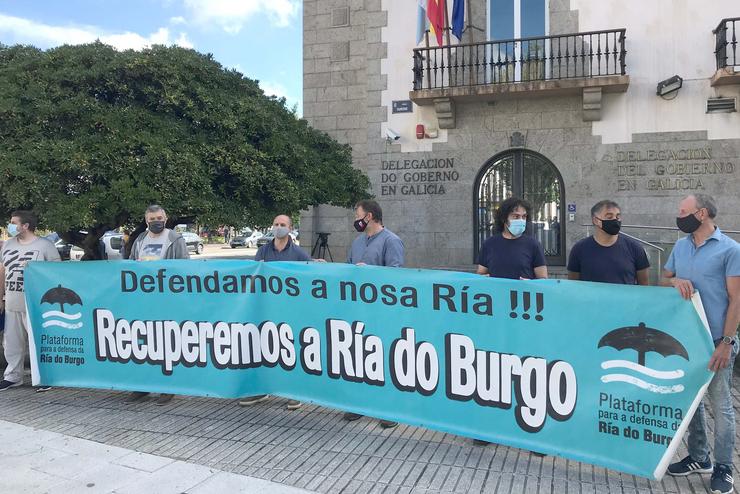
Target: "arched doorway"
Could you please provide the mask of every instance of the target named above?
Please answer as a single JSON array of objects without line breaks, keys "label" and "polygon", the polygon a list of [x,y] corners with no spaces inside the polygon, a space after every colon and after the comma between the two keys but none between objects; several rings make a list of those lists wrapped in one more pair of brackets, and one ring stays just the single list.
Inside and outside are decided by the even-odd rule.
[{"label": "arched doorway", "polygon": [[539,153],[523,149],[512,149],[495,156],[486,163],[479,173],[475,183],[474,198],[474,262],[476,262],[480,247],[485,240],[494,233],[494,213],[502,201],[512,196],[522,197],[532,204],[532,231],[527,232],[539,240],[543,247],[548,265],[565,265],[564,240],[564,186],[562,177],[553,163]]}]

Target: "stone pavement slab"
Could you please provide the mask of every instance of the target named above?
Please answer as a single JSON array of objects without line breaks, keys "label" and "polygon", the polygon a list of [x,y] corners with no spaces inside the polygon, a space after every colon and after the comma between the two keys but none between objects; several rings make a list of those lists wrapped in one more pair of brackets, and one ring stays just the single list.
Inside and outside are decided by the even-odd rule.
[{"label": "stone pavement slab", "polygon": [[[350,423],[342,420],[342,412],[310,404],[293,411],[285,410],[286,400],[277,396],[250,407],[239,407],[235,400],[178,396],[167,406],[156,406],[152,399],[133,404],[125,403],[126,393],[90,389],[56,388],[41,394],[26,386],[0,392],[0,418],[15,424],[0,422],[0,446],[10,445],[14,454],[2,456],[3,474],[0,478],[0,493],[113,492],[150,492],[198,494],[244,492],[298,492],[294,488],[325,493],[553,493],[708,493],[709,476],[667,477],[657,482],[554,456],[540,458],[526,451],[495,444],[480,447],[467,438],[402,424],[391,430],[380,429],[377,421],[367,418]],[[737,379],[733,392],[735,410],[740,410],[740,389]],[[737,447],[733,461],[735,473],[740,469]],[[685,443],[678,448],[680,457],[686,454]],[[714,428],[710,417],[710,435]]]},{"label": "stone pavement slab", "polygon": [[146,494],[265,493],[276,494],[301,494],[307,491],[256,478],[221,471],[214,468],[138,452],[0,420],[0,443],[3,448],[0,493],[49,494],[87,493]]}]

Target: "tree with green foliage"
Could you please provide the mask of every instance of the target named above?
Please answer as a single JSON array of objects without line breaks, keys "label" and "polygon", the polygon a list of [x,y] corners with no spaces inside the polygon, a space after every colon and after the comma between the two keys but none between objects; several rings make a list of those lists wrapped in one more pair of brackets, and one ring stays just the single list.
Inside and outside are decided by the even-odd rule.
[{"label": "tree with green foliage", "polygon": [[347,207],[367,196],[369,182],[366,176],[351,166],[351,148],[312,128],[286,107],[285,99],[266,96],[255,81],[234,70],[225,69],[210,56],[185,48],[156,46],[142,51],[119,51],[98,42],[93,44],[59,47],[44,51],[28,46],[0,46],[0,209],[7,217],[13,209],[31,209],[39,215],[43,227],[57,231],[67,241],[84,249],[88,259],[98,258],[97,242],[105,232],[128,224],[142,231],[143,211],[148,204],[158,203],[168,211],[171,224],[199,221],[203,223],[241,225],[268,224],[276,213],[293,214],[310,206],[324,203]]}]

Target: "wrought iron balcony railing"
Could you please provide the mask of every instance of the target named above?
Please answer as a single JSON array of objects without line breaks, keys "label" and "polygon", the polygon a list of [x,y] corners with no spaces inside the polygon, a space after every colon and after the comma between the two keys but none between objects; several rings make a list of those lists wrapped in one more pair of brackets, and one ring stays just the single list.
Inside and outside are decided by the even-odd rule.
[{"label": "wrought iron balcony railing", "polygon": [[726,18],[721,21],[713,32],[715,35],[715,52],[717,71],[726,67],[735,67],[740,66],[740,59],[738,52],[738,29],[740,29],[740,17],[734,18]]},{"label": "wrought iron balcony railing", "polygon": [[580,78],[590,78],[603,76],[626,75],[625,29],[611,30],[452,45],[447,46],[416,48],[413,53],[414,90],[439,89],[445,88]]}]

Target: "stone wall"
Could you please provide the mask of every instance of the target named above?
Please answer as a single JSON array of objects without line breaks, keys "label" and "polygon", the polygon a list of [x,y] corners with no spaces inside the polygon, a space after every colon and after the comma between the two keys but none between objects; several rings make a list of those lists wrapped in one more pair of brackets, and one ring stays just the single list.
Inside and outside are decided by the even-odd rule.
[{"label": "stone wall", "polygon": [[[401,146],[383,139],[381,125],[388,120],[389,109],[380,102],[389,80],[380,67],[387,48],[380,35],[388,19],[381,0],[307,0],[304,4],[304,113],[314,126],[353,146],[354,165],[369,174],[373,192],[383,208],[385,224],[405,241],[408,267],[449,267],[463,270],[473,266],[473,216],[476,178],[490,158],[510,148],[510,138],[515,131],[524,135],[524,148],[538,152],[553,162],[563,177],[565,192],[563,207],[570,202],[577,205],[576,217],[561,226],[566,236],[566,253],[577,239],[587,236],[591,204],[608,197],[622,204],[624,223],[673,227],[678,201],[689,192],[706,192],[718,198],[720,212],[719,223],[722,228],[740,230],[740,139],[708,140],[706,132],[676,132],[633,135],[631,144],[602,144],[602,137],[593,135],[592,123],[583,121],[583,101],[580,95],[515,99],[456,104],[456,127],[447,131],[446,142],[435,142],[429,152],[401,152]],[[303,213],[301,221],[302,241],[314,243],[316,231],[331,232],[330,247],[335,260],[342,261],[354,236],[351,210],[322,206]],[[571,10],[569,0],[550,0],[550,32],[554,34],[578,31],[578,13]],[[676,240],[677,232],[654,230],[627,230],[632,234],[650,241],[669,244]],[[407,160],[441,160],[452,165],[444,169],[403,169]],[[428,180],[406,173],[455,171],[454,179]],[[339,8],[349,13],[349,26],[331,27]],[[485,1],[472,0],[472,12],[485,12]],[[481,32],[473,30],[473,36],[485,38],[485,22],[478,22]],[[337,54],[347,56],[347,60],[335,60]],[[629,92],[614,98],[630,98]]]}]

